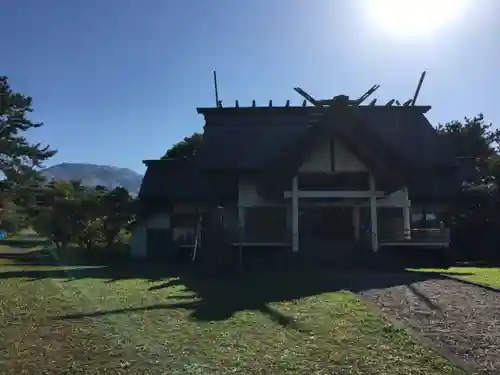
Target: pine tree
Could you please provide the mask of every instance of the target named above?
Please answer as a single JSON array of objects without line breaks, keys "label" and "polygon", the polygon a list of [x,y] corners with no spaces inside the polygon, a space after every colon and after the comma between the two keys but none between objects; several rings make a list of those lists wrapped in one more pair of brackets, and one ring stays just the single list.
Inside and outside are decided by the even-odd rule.
[{"label": "pine tree", "polygon": [[57,153],[48,146],[44,146],[39,143],[30,143],[26,138],[25,134],[28,130],[41,127],[44,124],[31,121],[28,116],[32,111],[32,98],[28,96],[13,91],[9,85],[8,78],[4,76],[0,76],[0,180],[3,174],[4,179],[0,181],[0,192],[4,193],[13,189],[24,188],[32,184],[40,178],[37,169],[42,167],[42,163]]}]

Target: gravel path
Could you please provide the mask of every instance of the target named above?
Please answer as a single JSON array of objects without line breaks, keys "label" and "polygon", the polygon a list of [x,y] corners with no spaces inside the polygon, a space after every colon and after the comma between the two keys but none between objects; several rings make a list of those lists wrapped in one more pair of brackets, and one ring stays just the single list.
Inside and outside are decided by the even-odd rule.
[{"label": "gravel path", "polygon": [[436,345],[454,353],[465,361],[486,374],[500,374],[500,293],[489,291],[483,288],[448,279],[431,279],[400,285],[377,289],[369,289],[359,292],[360,295],[371,300],[384,314],[398,319],[433,341]]}]

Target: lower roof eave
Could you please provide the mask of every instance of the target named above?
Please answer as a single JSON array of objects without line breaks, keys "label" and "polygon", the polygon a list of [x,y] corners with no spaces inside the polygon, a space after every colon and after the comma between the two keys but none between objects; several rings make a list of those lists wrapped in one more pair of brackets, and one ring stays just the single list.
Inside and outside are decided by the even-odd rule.
[{"label": "lower roof eave", "polygon": [[169,207],[170,208],[174,205],[192,205],[207,206],[229,202],[233,202],[237,200],[237,196],[228,196],[220,197],[222,196],[202,197],[193,196],[191,197],[172,197],[168,198],[164,197],[149,197],[147,198],[143,197],[139,199],[140,204],[142,207],[146,207],[161,210],[165,207]]}]

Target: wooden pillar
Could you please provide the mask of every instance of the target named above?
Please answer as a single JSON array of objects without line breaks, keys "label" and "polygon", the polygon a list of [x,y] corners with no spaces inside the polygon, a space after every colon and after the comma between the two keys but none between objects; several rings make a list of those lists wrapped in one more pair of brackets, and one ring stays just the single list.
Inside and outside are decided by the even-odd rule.
[{"label": "wooden pillar", "polygon": [[299,208],[298,185],[298,179],[296,175],[292,180],[292,252],[299,252]]},{"label": "wooden pillar", "polygon": [[354,240],[359,241],[361,237],[361,207],[358,205],[352,206],[353,231],[354,229]]},{"label": "wooden pillar", "polygon": [[379,250],[378,231],[378,215],[377,210],[376,189],[374,176],[371,173],[369,177],[370,196],[369,200],[370,212],[371,236],[371,240],[372,249],[375,253]]},{"label": "wooden pillar", "polygon": [[406,240],[410,240],[411,238],[411,201],[409,200],[408,189],[406,186],[403,190],[403,191],[405,198],[405,204],[403,208],[403,219],[404,239]]},{"label": "wooden pillar", "polygon": [[245,207],[241,206],[238,206],[238,242],[242,243],[246,241],[245,234]]}]

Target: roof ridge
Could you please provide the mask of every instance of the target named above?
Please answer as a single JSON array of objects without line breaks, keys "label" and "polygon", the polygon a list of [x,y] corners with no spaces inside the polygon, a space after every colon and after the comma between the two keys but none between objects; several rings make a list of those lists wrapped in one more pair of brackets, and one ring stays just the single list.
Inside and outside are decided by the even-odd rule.
[{"label": "roof ridge", "polygon": [[[244,107],[239,106],[237,107],[197,107],[197,114],[211,114],[215,113],[220,114],[232,114],[239,113],[243,114],[254,113],[270,114],[275,113],[307,113],[314,110],[318,110],[318,107],[310,106],[282,106],[278,107],[258,106],[252,107],[254,106]],[[374,110],[415,112],[422,114],[427,113],[432,107],[429,105],[401,106],[379,106],[361,105],[359,106],[350,106],[348,107],[354,110]],[[332,108],[330,107],[324,107],[324,111]]]}]

